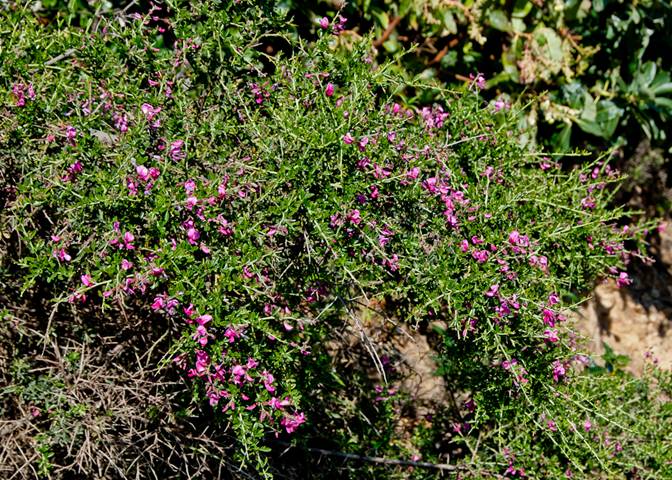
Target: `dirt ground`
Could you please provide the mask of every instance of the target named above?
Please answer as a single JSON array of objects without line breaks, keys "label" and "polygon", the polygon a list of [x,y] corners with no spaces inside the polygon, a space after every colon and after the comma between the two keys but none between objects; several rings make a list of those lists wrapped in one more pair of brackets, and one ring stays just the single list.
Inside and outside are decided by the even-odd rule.
[{"label": "dirt ground", "polygon": [[598,354],[604,353],[603,341],[607,343],[618,354],[630,356],[629,370],[636,374],[642,372],[648,351],[659,365],[668,369],[672,368],[672,223],[660,234],[660,239],[652,248],[652,254],[656,261],[652,266],[634,265],[633,282],[628,288],[618,289],[613,281],[597,286],[593,294],[593,298],[578,311],[577,327],[589,337],[591,350]]}]

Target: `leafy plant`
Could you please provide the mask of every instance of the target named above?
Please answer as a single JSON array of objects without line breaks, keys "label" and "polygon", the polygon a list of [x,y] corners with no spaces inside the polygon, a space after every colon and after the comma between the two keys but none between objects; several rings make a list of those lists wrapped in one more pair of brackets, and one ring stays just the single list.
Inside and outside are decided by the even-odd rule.
[{"label": "leafy plant", "polygon": [[[283,11],[266,2],[173,1],[142,14],[101,17],[77,27],[60,21],[44,25],[23,7],[2,12],[0,54],[7,126],[0,141],[7,207],[2,214],[17,243],[3,276],[21,275],[24,292],[52,291],[54,307],[68,305],[81,315],[134,313],[142,323],[165,319],[177,330],[162,362],[179,370],[188,381],[190,397],[181,407],[203,406],[207,417],[232,429],[238,465],[270,476],[269,454],[273,440],[300,435],[341,440],[344,445],[389,453],[395,412],[391,404],[376,402],[383,390],[362,393],[363,379],[350,382],[359,402],[350,402],[351,412],[368,405],[382,417],[360,437],[325,406],[349,384],[334,373],[327,342],[349,320],[362,330],[356,309],[377,301],[389,316],[409,328],[423,328],[436,319],[445,325],[436,348],[446,383],[468,401],[445,410],[455,434],[446,441],[471,447],[482,433],[483,449],[459,456],[451,467],[472,476],[513,475],[524,469],[551,476],[571,465],[576,474],[613,473],[636,464],[651,476],[666,473],[660,452],[640,447],[641,431],[620,429],[617,415],[600,411],[599,435],[617,435],[629,456],[613,455],[609,444],[564,436],[578,416],[597,415],[588,398],[571,397],[574,377],[582,379],[582,361],[561,309],[561,303],[586,290],[597,275],[615,276],[620,286],[631,281],[622,268],[639,249],[646,226],[621,227],[627,212],[609,205],[620,176],[602,157],[579,168],[564,168],[541,153],[518,144],[517,111],[484,102],[480,77],[456,93],[415,81],[410,87],[388,64],[374,64],[369,40],[354,41],[347,50],[335,46],[344,36],[345,20],[340,15],[321,21],[319,39],[309,45],[285,32]],[[383,385],[388,374],[371,341],[366,345]],[[424,106],[396,102],[401,92],[436,101]],[[67,411],[76,416],[87,410],[76,404]],[[42,465],[47,465],[50,450],[41,447]],[[542,451],[549,461],[535,463]]]}]

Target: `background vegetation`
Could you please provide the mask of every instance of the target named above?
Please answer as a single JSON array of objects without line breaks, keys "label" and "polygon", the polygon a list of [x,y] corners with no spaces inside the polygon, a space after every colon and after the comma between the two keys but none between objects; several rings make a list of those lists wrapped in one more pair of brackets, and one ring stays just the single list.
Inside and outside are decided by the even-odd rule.
[{"label": "background vegetation", "polygon": [[[640,20],[617,24],[623,4],[507,5],[444,3],[356,4],[337,11],[326,3],[313,12],[300,3],[204,1],[157,4],[60,2],[5,6],[0,21],[2,244],[2,430],[1,465],[14,478],[247,477],[331,478],[429,478],[447,473],[464,478],[518,477],[663,478],[670,475],[670,374],[651,366],[639,379],[623,373],[624,359],[610,351],[601,359],[591,358],[565,320],[569,310],[583,299],[596,279],[612,277],[623,287],[631,281],[626,265],[646,258],[646,242],[655,223],[634,217],[618,196],[624,162],[604,148],[618,147],[625,158],[647,137],[647,157],[664,163],[669,147],[664,134],[670,111],[669,65],[647,46],[663,30],[670,8],[652,2],[639,5]],[[426,337],[447,397],[421,415],[417,397],[402,387],[407,376],[394,347],[396,335]],[[630,48],[639,42],[625,73],[598,48]],[[613,26],[608,42],[576,31],[605,34],[597,25],[606,17]],[[424,46],[404,55],[394,55],[418,38]],[[572,153],[574,146],[594,150],[592,156]],[[373,335],[374,328],[388,333],[388,340]]]}]

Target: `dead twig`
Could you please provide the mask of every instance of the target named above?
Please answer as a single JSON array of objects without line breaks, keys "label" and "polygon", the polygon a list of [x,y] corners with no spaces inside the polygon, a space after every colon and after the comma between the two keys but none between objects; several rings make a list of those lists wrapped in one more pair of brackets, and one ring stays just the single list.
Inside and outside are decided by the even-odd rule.
[{"label": "dead twig", "polygon": [[299,448],[306,451],[323,455],[337,457],[346,459],[387,465],[404,466],[423,468],[434,469],[446,471],[456,471],[462,467],[456,465],[442,464],[435,464],[426,462],[396,459],[391,459],[380,457],[374,457],[355,454],[312,447],[300,447],[281,441],[277,441],[276,444],[291,448]]}]

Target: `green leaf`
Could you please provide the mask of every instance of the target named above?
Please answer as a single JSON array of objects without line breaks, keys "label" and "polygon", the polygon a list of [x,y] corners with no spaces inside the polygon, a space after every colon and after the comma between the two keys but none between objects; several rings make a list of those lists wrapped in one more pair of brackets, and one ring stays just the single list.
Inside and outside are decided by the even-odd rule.
[{"label": "green leaf", "polygon": [[597,108],[596,103],[592,97],[589,92],[584,92],[584,99],[582,112],[580,118],[585,121],[591,122],[595,121],[597,112]]},{"label": "green leaf", "polygon": [[672,99],[664,97],[658,97],[654,99],[654,103],[670,111],[668,113],[672,114]]},{"label": "green leaf", "polygon": [[447,10],[444,14],[443,19],[444,28],[448,33],[453,34],[457,34],[458,30],[457,24],[454,17],[453,13]]},{"label": "green leaf", "polygon": [[607,139],[612,136],[624,111],[611,101],[608,100],[598,101],[595,111],[595,118],[591,120],[583,116],[575,121],[584,132]]},{"label": "green leaf", "polygon": [[372,11],[372,15],[376,18],[378,24],[381,28],[383,30],[387,29],[387,28],[389,24],[389,18],[388,13],[379,9],[376,9]]},{"label": "green leaf", "polygon": [[510,21],[508,17],[504,11],[497,9],[489,12],[488,19],[489,24],[494,28],[500,31],[507,32],[512,32],[512,26]]},{"label": "green leaf", "polygon": [[538,27],[534,33],[536,39],[540,46],[543,46],[546,54],[545,56],[554,63],[558,63],[562,62],[563,58],[562,40],[558,34],[553,29],[546,27]]},{"label": "green leaf", "polygon": [[639,71],[637,76],[637,80],[640,85],[645,88],[650,86],[654,79],[656,75],[657,68],[655,63],[651,61],[644,63]]},{"label": "green leaf", "polygon": [[526,0],[516,0],[513,10],[512,16],[518,19],[522,19],[529,14],[533,7],[533,2]]},{"label": "green leaf", "polygon": [[652,92],[656,95],[664,95],[670,93],[672,93],[672,82],[666,82],[651,88]]}]

